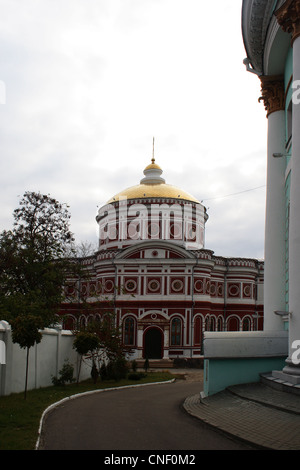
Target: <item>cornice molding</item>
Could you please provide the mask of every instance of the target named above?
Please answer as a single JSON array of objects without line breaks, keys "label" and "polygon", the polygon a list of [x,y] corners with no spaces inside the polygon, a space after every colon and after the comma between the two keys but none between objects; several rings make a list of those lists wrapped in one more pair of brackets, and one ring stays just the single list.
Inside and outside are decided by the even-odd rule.
[{"label": "cornice molding", "polygon": [[242,31],[244,43],[248,58],[253,68],[257,73],[259,75],[263,74],[263,58],[266,34],[271,20],[274,7],[274,0],[243,0],[242,13]]},{"label": "cornice molding", "polygon": [[300,0],[287,0],[276,12],[275,10],[275,15],[279,24],[284,32],[291,34],[292,38],[292,46],[296,39],[300,36]]},{"label": "cornice molding", "polygon": [[259,102],[263,101],[265,108],[267,112],[267,118],[271,114],[277,111],[284,110],[285,108],[285,97],[284,80],[283,76],[260,76],[261,84],[261,91],[262,95],[259,99]]}]

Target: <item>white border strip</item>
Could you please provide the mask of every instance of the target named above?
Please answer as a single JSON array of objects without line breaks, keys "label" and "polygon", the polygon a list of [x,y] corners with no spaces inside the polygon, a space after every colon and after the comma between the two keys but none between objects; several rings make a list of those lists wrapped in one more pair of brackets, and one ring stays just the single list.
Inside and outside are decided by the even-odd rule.
[{"label": "white border strip", "polygon": [[59,401],[52,404],[46,408],[42,414],[40,421],[38,432],[38,438],[35,446],[35,450],[38,450],[39,448],[41,436],[43,426],[45,417],[48,412],[65,402],[69,400],[77,398],[83,396],[98,393],[118,390],[138,387],[142,387],[152,385],[160,385],[172,383],[176,380],[175,378],[170,380],[161,382],[151,382],[143,384],[135,384],[124,386],[94,390],[72,395],[64,398]]}]

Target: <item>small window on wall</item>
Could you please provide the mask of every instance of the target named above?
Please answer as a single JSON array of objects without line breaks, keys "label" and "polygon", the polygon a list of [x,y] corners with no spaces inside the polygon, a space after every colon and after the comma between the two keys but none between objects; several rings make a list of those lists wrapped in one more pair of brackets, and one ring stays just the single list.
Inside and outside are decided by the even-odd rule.
[{"label": "small window on wall", "polygon": [[133,318],[129,317],[125,319],[124,326],[123,339],[124,345],[131,346],[133,346],[135,343],[135,322]]},{"label": "small window on wall", "polygon": [[176,318],[172,320],[171,325],[171,346],[177,346],[181,345],[181,320],[178,318]]}]

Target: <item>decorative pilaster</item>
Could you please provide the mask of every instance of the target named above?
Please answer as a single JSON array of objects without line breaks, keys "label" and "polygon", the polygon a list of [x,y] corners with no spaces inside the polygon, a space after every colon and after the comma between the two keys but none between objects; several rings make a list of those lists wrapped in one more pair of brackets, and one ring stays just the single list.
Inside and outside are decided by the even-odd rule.
[{"label": "decorative pilaster", "polygon": [[261,84],[261,91],[262,95],[259,99],[259,102],[263,100],[265,108],[267,112],[267,118],[272,113],[286,109],[285,108],[285,99],[284,80],[283,76],[260,76]]},{"label": "decorative pilaster", "polygon": [[283,31],[292,34],[292,46],[296,39],[300,36],[300,0],[287,0],[275,13],[277,20]]}]

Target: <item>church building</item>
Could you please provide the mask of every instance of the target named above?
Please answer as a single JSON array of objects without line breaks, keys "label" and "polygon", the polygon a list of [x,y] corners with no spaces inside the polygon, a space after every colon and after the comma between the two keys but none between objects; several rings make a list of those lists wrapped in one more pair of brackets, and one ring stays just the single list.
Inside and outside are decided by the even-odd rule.
[{"label": "church building", "polygon": [[[80,279],[70,279],[65,288],[68,300],[62,307],[64,329],[74,329],[77,323],[84,326],[92,319],[101,320],[107,311],[109,300],[118,325],[121,329],[123,343],[133,351],[129,359],[197,359],[203,355],[203,336],[205,331],[254,331],[263,329],[263,299],[264,263],[255,259],[227,258],[215,255],[213,251],[205,248],[205,225],[208,219],[206,208],[196,198],[180,188],[166,183],[159,165],[153,159],[145,169],[140,183],[124,190],[109,199],[106,205],[100,208],[96,218],[99,228],[99,250],[92,256],[78,259],[86,275]],[[89,309],[82,308],[87,304]]]}]

